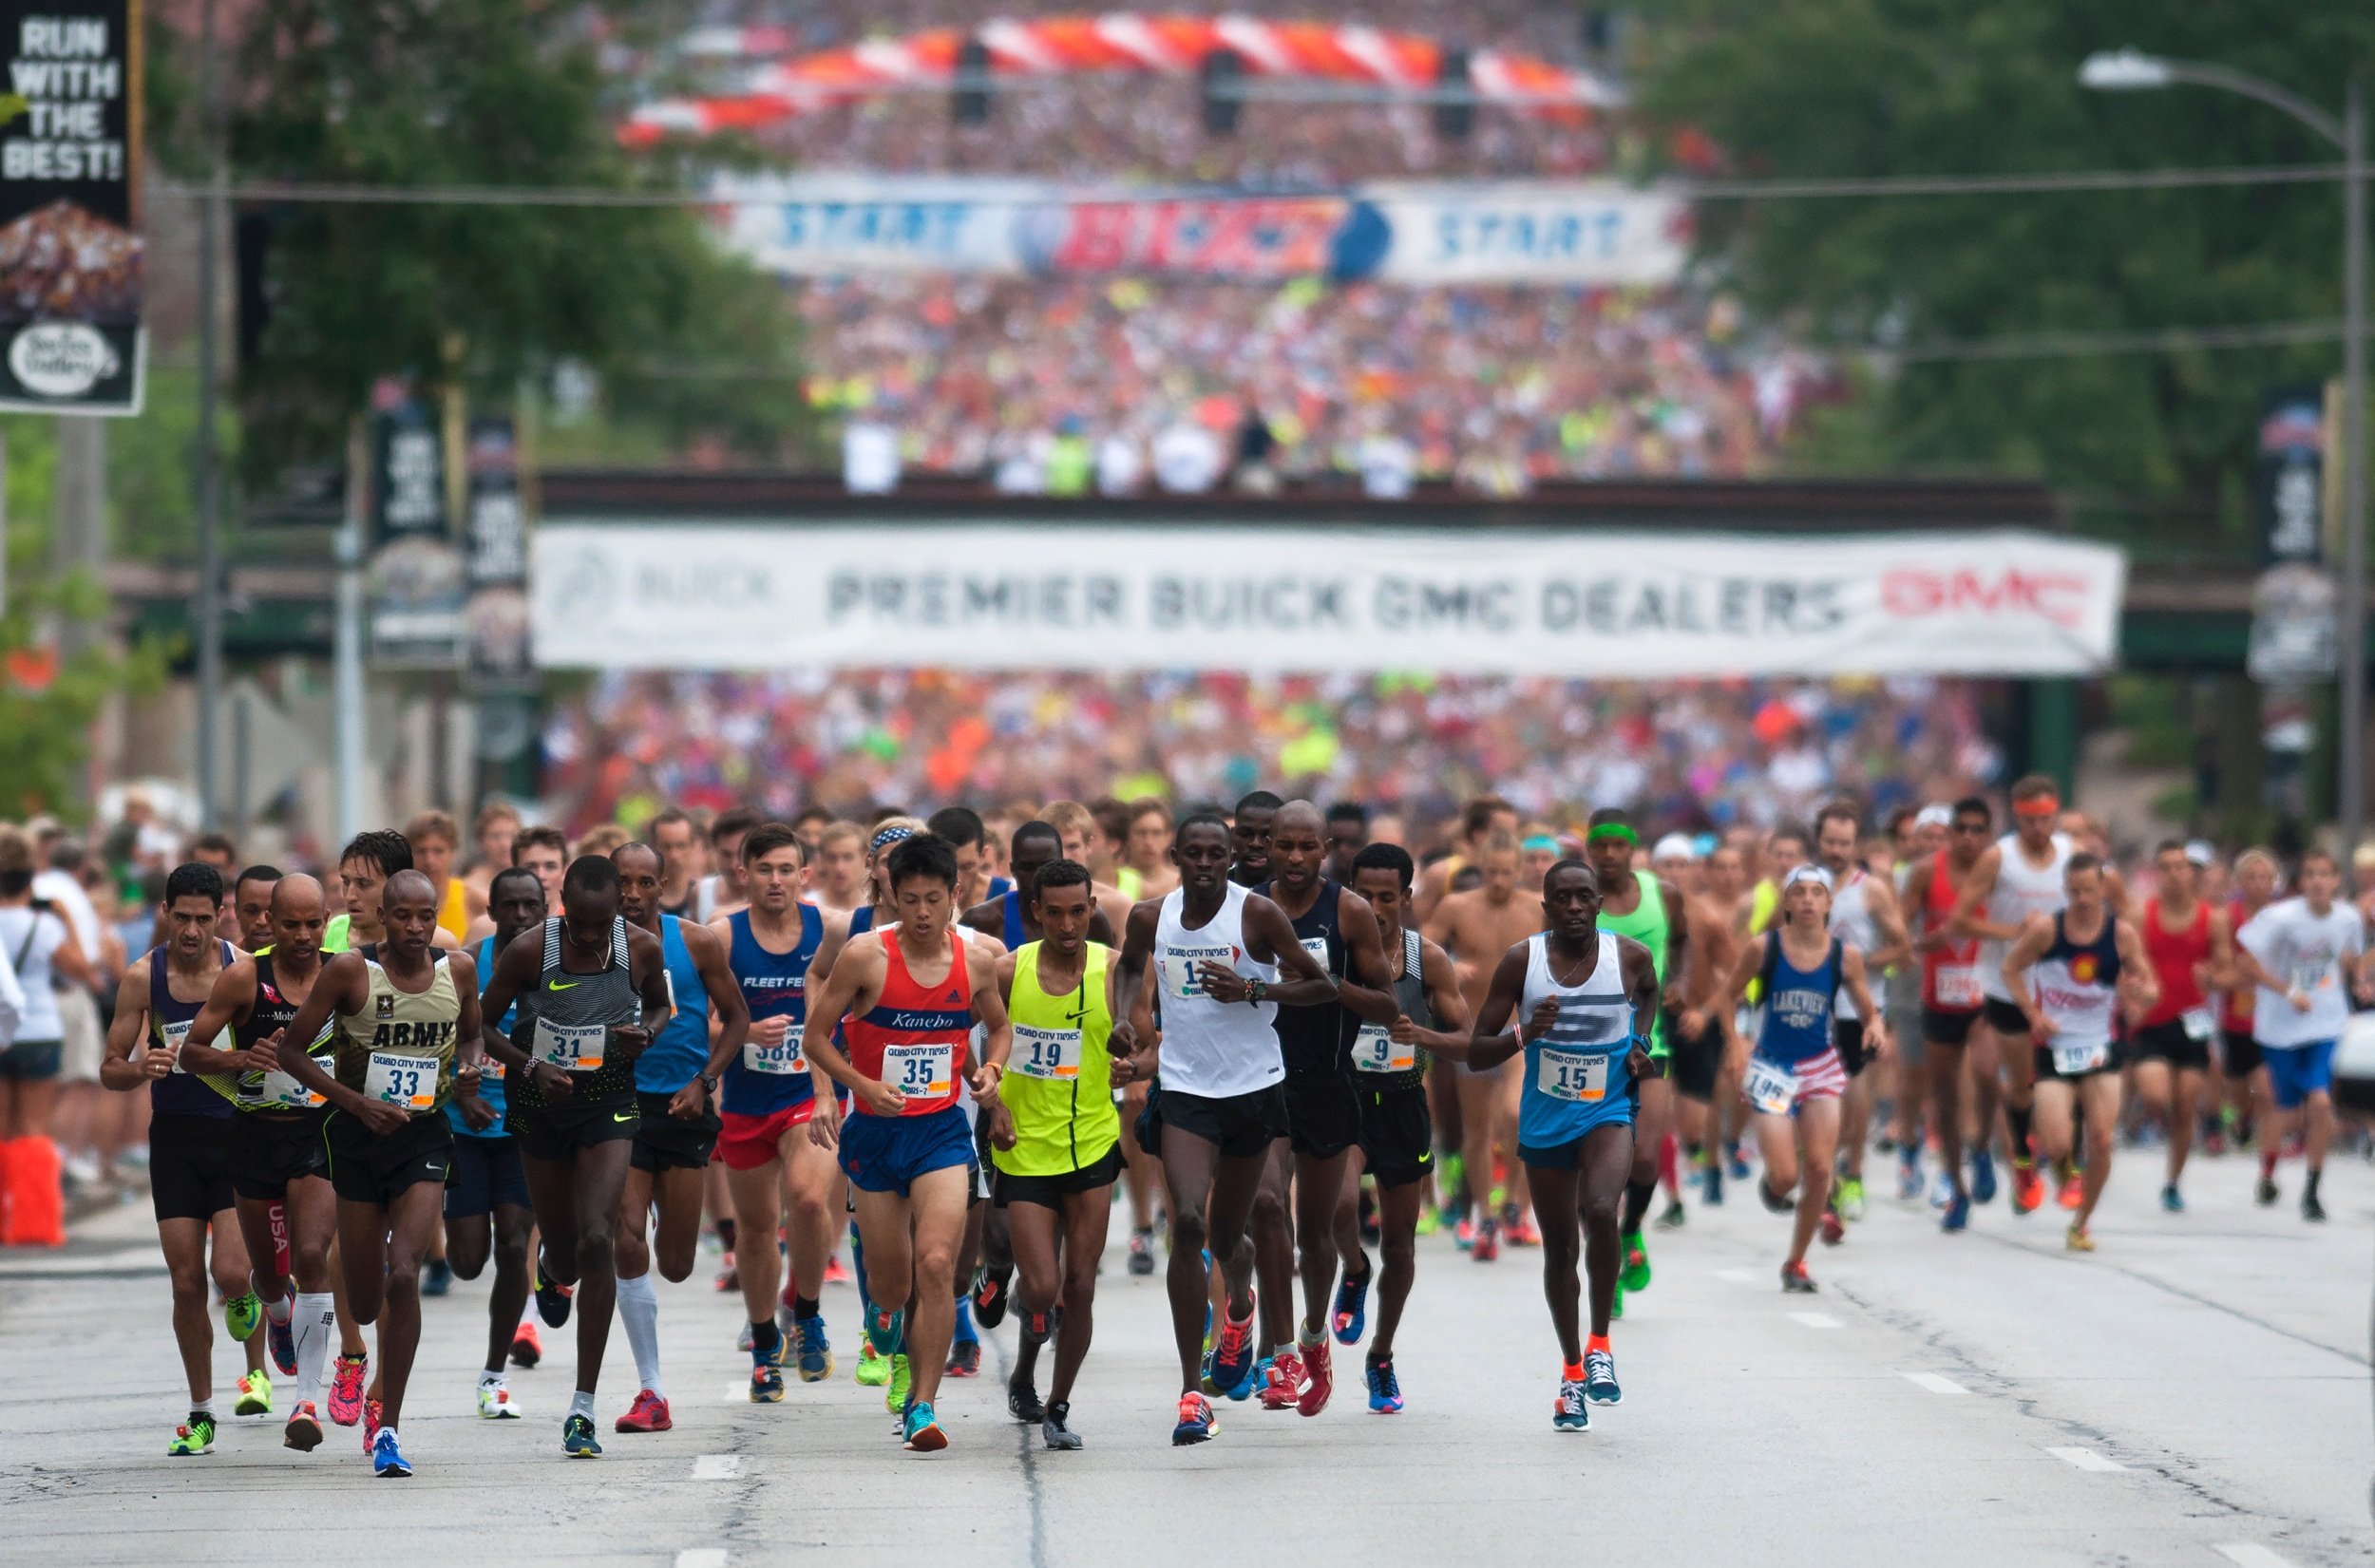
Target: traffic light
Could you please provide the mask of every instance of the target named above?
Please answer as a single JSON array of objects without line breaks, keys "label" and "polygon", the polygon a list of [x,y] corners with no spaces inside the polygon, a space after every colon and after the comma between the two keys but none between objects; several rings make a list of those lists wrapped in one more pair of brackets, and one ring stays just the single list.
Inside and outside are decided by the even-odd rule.
[{"label": "traffic light", "polygon": [[[1444,141],[1465,142],[1473,129],[1474,110],[1473,103],[1462,98],[1440,100],[1434,105],[1433,119],[1435,135]],[[1466,91],[1471,87],[1471,53],[1465,47],[1450,46],[1440,50],[1436,77],[1437,88]]]},{"label": "traffic light", "polygon": [[1204,56],[1199,69],[1204,128],[1209,136],[1232,136],[1238,127],[1242,100],[1234,94],[1244,75],[1244,57],[1231,48],[1218,48]]},{"label": "traffic light", "polygon": [[957,86],[952,96],[952,120],[959,126],[986,124],[990,115],[990,94],[986,82],[991,70],[991,56],[988,47],[977,37],[968,37],[960,46],[956,60]]}]

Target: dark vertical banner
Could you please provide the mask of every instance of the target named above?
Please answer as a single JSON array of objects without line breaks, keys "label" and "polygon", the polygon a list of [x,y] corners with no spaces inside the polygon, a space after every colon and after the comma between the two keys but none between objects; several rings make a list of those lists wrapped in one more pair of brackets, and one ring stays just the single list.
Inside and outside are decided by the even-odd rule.
[{"label": "dark vertical banner", "polygon": [[2252,501],[2263,566],[2290,563],[2318,564],[2323,555],[2326,436],[2323,389],[2315,386],[2275,388],[2265,394],[2258,434]]},{"label": "dark vertical banner", "polygon": [[144,247],[139,229],[137,173],[140,158],[141,17],[139,0],[0,0],[0,47],[5,47],[9,79],[0,99],[0,409],[128,416],[140,412],[144,379]]},{"label": "dark vertical banner", "polygon": [[520,452],[513,420],[495,415],[469,420],[466,440],[466,559],[468,583],[466,684],[480,695],[532,692],[537,683],[530,657],[527,579],[527,520],[521,479]]},{"label": "dark vertical banner", "polygon": [[439,425],[427,408],[390,386],[376,394],[371,435],[371,511],[373,548],[366,587],[371,602],[371,658],[378,668],[453,671],[463,663],[467,579],[464,555],[454,542],[446,502],[446,454]]}]

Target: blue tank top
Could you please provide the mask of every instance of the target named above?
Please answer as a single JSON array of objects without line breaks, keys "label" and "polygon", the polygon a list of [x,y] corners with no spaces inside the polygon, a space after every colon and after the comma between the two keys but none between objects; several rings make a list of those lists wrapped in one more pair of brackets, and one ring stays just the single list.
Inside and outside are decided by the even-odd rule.
[{"label": "blue tank top", "polygon": [[1772,944],[1768,985],[1755,1054],[1777,1066],[1796,1066],[1832,1049],[1832,1026],[1838,985],[1841,946],[1837,939],[1831,940],[1823,959],[1812,969],[1799,969],[1790,961],[1777,931],[1767,937]]},{"label": "blue tank top", "polygon": [[636,1085],[639,1092],[672,1094],[687,1086],[703,1070],[711,1047],[709,1029],[710,1003],[705,985],[690,954],[678,916],[662,914],[660,933],[673,1011],[669,1021],[636,1063]]},{"label": "blue tank top", "polygon": [[[988,897],[992,898],[1012,897],[1017,891],[1016,883],[1009,878],[994,876],[988,881]],[[1010,920],[1015,917],[1010,916]]]},{"label": "blue tank top", "polygon": [[801,921],[801,936],[793,952],[774,954],[762,947],[752,932],[748,910],[731,916],[730,966],[746,1000],[752,1024],[777,1015],[790,1020],[785,1045],[770,1052],[751,1042],[725,1067],[721,1108],[728,1113],[762,1117],[813,1099],[813,1082],[797,1044],[806,1015],[806,982],[823,935],[823,916],[812,904],[797,904]]},{"label": "blue tank top", "polygon": [[1003,922],[1002,931],[1004,944],[1010,953],[1018,951],[1027,941],[1021,907],[1021,897],[1018,891],[1009,890],[1000,897]]},{"label": "blue tank top", "polygon": [[874,904],[870,901],[866,904],[852,912],[847,935],[853,936],[871,930],[875,910]]},{"label": "blue tank top", "polygon": [[[150,950],[150,1044],[178,1046],[186,1035],[205,1002],[184,1003],[172,997],[168,983],[169,959],[167,947],[161,945]],[[199,1076],[177,1069],[165,1077],[149,1081],[153,1114],[229,1118],[235,1113],[232,1102]],[[238,955],[230,943],[218,940],[220,962],[227,969]]]},{"label": "blue tank top", "polygon": [[[505,1125],[506,1099],[503,1065],[490,1054],[482,1057],[479,1095],[495,1112],[495,1119],[484,1131],[470,1128],[457,1105],[449,1099],[444,1110],[451,1130],[459,1136],[492,1139],[509,1136]],[[497,954],[495,935],[482,939],[473,949],[482,996],[491,983]],[[499,1030],[508,1037],[516,1019],[516,1003],[500,1021]]]}]

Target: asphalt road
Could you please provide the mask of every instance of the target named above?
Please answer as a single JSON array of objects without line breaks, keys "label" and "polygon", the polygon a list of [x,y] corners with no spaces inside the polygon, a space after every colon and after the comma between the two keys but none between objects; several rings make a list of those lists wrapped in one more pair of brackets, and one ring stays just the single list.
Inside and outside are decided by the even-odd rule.
[{"label": "asphalt road", "polygon": [[[1481,1265],[1429,1238],[1397,1358],[1410,1407],[1392,1419],[1368,1414],[1346,1351],[1337,1402],[1317,1420],[1227,1403],[1212,1445],[1173,1450],[1168,1334],[1158,1279],[1129,1278],[1116,1253],[1101,1283],[1099,1333],[1074,1406],[1085,1450],[1054,1455],[1004,1417],[1001,1378],[1014,1326],[993,1332],[982,1379],[948,1385],[938,1407],[953,1446],[928,1459],[901,1451],[878,1393],[849,1380],[856,1293],[837,1286],[826,1297],[841,1371],[769,1408],[743,1399],[733,1301],[709,1289],[710,1266],[661,1295],[674,1433],[613,1439],[606,1427],[635,1390],[623,1334],[613,1336],[599,1463],[564,1462],[557,1440],[570,1383],[568,1335],[549,1336],[545,1365],[512,1376],[528,1419],[484,1424],[472,1407],[484,1287],[431,1302],[404,1432],[414,1479],[377,1483],[347,1428],[309,1457],[281,1447],[277,1418],[226,1422],[213,1456],[168,1461],[162,1445],[181,1413],[165,1285],[144,1203],[86,1222],[66,1253],[0,1256],[0,1561],[83,1563],[339,1559],[747,1565],[828,1549],[837,1564],[1103,1564],[1259,1554],[1282,1561],[1696,1561],[1726,1564],[2364,1564],[2371,1559],[2369,1325],[2375,1170],[2348,1162],[2328,1173],[2328,1225],[2251,1205],[2243,1160],[2197,1164],[2186,1216],[2156,1210],[2156,1158],[2133,1154],[2114,1181],[2092,1257],[2066,1255],[2053,1212],[2015,1220],[1999,1199],[1962,1237],[1938,1235],[1926,1206],[1881,1199],[1844,1247],[1814,1257],[1820,1295],[1786,1298],[1776,1287],[1783,1221],[1738,1199],[1651,1238],[1656,1278],[1614,1333],[1626,1401],[1578,1436],[1549,1428],[1557,1359],[1531,1252]],[[219,1340],[218,1390],[239,1364]]]}]

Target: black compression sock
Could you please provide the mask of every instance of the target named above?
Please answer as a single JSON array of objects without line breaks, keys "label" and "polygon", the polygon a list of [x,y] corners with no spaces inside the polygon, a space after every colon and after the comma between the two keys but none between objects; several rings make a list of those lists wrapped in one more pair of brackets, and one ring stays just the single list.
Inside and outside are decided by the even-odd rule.
[{"label": "black compression sock", "polygon": [[1654,1176],[1650,1181],[1628,1182],[1625,1189],[1621,1230],[1624,1235],[1630,1236],[1639,1232],[1644,1219],[1657,1190],[1657,1183]]},{"label": "black compression sock", "polygon": [[821,1312],[821,1304],[816,1298],[795,1297],[792,1308],[794,1318],[803,1320],[819,1315]]},{"label": "black compression sock", "polygon": [[721,1218],[715,1221],[715,1230],[725,1252],[732,1253],[736,1250],[736,1220],[731,1218]]},{"label": "black compression sock", "polygon": [[2027,1163],[2031,1158],[2031,1110],[2005,1105],[2005,1112],[2011,1147],[2011,1157],[2016,1163]]},{"label": "black compression sock", "polygon": [[2308,1169],[2304,1192],[2304,1197],[2313,1197],[2317,1195],[2322,1174],[2322,1167],[2311,1166]]}]

